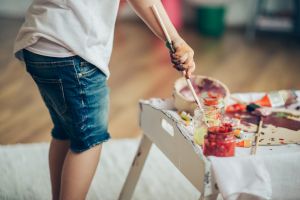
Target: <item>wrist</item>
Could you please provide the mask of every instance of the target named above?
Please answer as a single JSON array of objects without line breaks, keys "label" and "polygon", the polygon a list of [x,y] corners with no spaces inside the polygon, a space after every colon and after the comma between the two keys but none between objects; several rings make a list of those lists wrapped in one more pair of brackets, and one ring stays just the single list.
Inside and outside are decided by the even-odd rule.
[{"label": "wrist", "polygon": [[177,34],[172,36],[171,37],[172,42],[180,42],[185,41]]}]

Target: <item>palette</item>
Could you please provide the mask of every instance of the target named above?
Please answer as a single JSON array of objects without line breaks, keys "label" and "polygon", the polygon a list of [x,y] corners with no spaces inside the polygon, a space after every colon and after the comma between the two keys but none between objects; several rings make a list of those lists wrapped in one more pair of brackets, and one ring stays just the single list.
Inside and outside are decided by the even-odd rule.
[{"label": "palette", "polygon": [[[202,93],[209,92],[217,94],[224,98],[225,102],[229,99],[230,94],[229,90],[226,85],[218,80],[214,79],[210,77],[202,76],[197,75],[190,78],[194,89],[197,96],[200,97]],[[175,108],[179,111],[185,111],[191,113],[189,114],[193,114],[195,109],[196,109],[197,105],[194,100],[193,96],[184,78],[180,78],[175,81],[173,95]]]},{"label": "palette", "polygon": [[[259,141],[259,145],[276,145],[291,144],[296,143],[300,144],[300,111],[296,110],[291,110],[282,108],[280,109],[276,109],[274,108],[271,115],[262,118],[263,124],[261,129],[261,133]],[[259,117],[248,113],[231,113],[226,115],[230,117],[237,117],[241,119],[241,130],[248,132],[256,132],[258,127]]]}]

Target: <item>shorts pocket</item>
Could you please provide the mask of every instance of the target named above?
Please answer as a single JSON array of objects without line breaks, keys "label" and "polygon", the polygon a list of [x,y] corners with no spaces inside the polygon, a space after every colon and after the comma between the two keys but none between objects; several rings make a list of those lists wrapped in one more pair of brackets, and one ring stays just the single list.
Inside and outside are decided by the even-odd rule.
[{"label": "shorts pocket", "polygon": [[78,74],[77,75],[82,85],[86,87],[89,87],[94,85],[105,86],[106,82],[106,76],[100,69],[93,65],[87,62],[81,62]]},{"label": "shorts pocket", "polygon": [[61,79],[49,79],[41,78],[36,76],[32,76],[36,83],[40,91],[41,95],[47,106],[51,106],[57,113],[61,115],[65,113],[67,109],[64,93],[63,87]]},{"label": "shorts pocket", "polygon": [[87,76],[91,75],[99,70],[101,70],[97,68],[97,67],[90,63],[85,61],[81,61],[80,64],[80,69],[79,69],[81,76]]}]

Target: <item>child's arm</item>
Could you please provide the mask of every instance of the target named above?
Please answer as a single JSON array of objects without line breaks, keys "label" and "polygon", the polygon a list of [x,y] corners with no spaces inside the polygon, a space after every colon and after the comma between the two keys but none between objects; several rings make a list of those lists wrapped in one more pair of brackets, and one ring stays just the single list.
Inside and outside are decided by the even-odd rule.
[{"label": "child's arm", "polygon": [[160,0],[127,0],[133,8],[137,14],[148,26],[158,37],[164,41],[166,41],[164,34],[151,8],[152,4],[156,6],[160,14],[163,21],[170,36],[176,51],[176,54],[171,55],[173,64],[180,62],[187,72],[189,77],[195,69],[195,65],[193,57],[194,53],[192,49],[179,35],[170,20]]}]

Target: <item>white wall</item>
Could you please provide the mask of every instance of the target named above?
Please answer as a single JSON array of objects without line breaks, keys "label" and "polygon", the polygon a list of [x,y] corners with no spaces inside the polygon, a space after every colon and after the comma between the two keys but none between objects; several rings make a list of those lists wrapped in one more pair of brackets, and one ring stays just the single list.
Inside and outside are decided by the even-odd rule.
[{"label": "white wall", "polygon": [[31,4],[32,0],[0,0],[0,16],[9,17],[23,17],[26,11],[30,4]]},{"label": "white wall", "polygon": [[[226,21],[227,25],[235,26],[244,25],[248,20],[251,15],[252,4],[255,1],[251,0],[226,0],[228,3],[227,8]],[[0,16],[15,17],[23,17],[26,11],[32,0],[0,0]],[[268,8],[275,10],[279,7],[291,7],[291,1],[274,0],[270,0],[268,3]],[[122,17],[131,17],[135,16],[132,11],[128,6],[122,11]],[[189,11],[193,10],[192,9],[190,3],[188,3],[192,0],[182,0],[184,4],[185,13],[193,13]],[[192,16],[185,16],[186,19],[190,19]]]},{"label": "white wall", "polygon": [[[227,12],[226,19],[227,24],[232,25],[243,25],[248,22],[248,21],[252,15],[255,0],[228,0]],[[282,9],[291,10],[293,5],[293,4],[292,0],[268,0],[270,1],[265,1],[265,8],[269,11],[273,11],[275,12]]]},{"label": "white wall", "polygon": [[228,25],[235,26],[245,25],[247,23],[251,16],[253,5],[253,0],[230,0],[227,6],[226,15],[226,22]]}]

